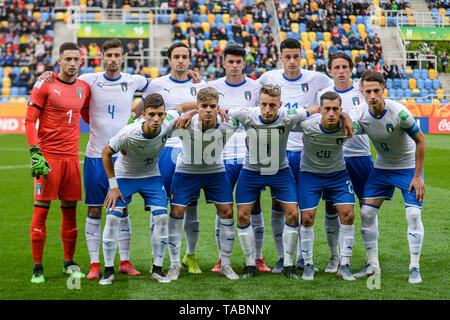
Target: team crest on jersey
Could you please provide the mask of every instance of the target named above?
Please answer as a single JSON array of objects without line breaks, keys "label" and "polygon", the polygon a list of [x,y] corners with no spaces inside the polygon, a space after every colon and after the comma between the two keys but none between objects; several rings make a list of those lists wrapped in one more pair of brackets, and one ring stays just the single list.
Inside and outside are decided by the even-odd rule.
[{"label": "team crest on jersey", "polygon": [[394,132],[394,128],[393,124],[389,123],[387,125],[386,123],[386,128],[389,133],[393,133]]},{"label": "team crest on jersey", "polygon": [[360,103],[359,97],[354,97],[352,98],[353,104],[354,106],[358,106]]},{"label": "team crest on jersey", "polygon": [[77,91],[78,96],[81,100],[82,98],[82,89],[78,88]]},{"label": "team crest on jersey", "polygon": [[336,141],[337,144],[340,145],[344,143],[344,138],[337,138]]},{"label": "team crest on jersey", "polygon": [[190,90],[190,92],[192,96],[196,96],[197,94],[197,89],[195,87],[191,87]]},{"label": "team crest on jersey", "polygon": [[245,91],[244,94],[244,96],[247,101],[251,100],[252,96],[250,91]]},{"label": "team crest on jersey", "polygon": [[309,91],[309,87],[308,83],[304,83],[306,84],[302,84],[301,88],[304,93],[305,91],[305,93]]},{"label": "team crest on jersey", "polygon": [[36,195],[41,195],[43,191],[43,187],[42,184],[37,184],[36,187]]},{"label": "team crest on jersey", "polygon": [[128,88],[128,87],[127,83],[123,82],[125,83],[121,83],[121,88],[123,92],[127,92]]}]

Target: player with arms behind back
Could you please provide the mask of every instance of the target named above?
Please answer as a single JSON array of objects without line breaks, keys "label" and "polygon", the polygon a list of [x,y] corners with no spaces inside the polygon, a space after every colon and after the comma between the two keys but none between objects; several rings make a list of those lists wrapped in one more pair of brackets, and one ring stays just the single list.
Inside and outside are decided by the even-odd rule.
[{"label": "player with arms behind back", "polygon": [[[88,106],[90,95],[89,86],[83,81],[76,78],[81,62],[80,50],[77,44],[71,42],[67,42],[60,45],[58,63],[61,68],[60,73],[53,76],[54,82],[49,84],[42,81],[36,82],[30,95],[25,123],[25,130],[31,153],[31,170],[34,181],[34,205],[33,218],[31,224],[31,243],[34,267],[32,283],[44,283],[42,260],[46,237],[46,221],[50,205],[52,200],[60,199],[62,216],[61,233],[64,252],[64,263],[63,272],[77,278],[85,277],[73,260],[77,238],[76,211],[77,201],[82,199],[80,168],[79,164],[79,119],[81,114],[87,119]],[[39,127],[36,131],[36,123],[39,119]]]}]

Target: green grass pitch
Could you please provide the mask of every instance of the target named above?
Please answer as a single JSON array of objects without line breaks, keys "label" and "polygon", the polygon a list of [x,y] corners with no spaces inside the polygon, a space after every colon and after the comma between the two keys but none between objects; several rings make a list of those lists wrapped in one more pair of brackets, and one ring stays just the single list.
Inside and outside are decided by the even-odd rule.
[{"label": "green grass pitch", "polygon": [[[112,286],[102,287],[96,281],[80,280],[79,289],[69,289],[66,276],[62,275],[62,245],[60,235],[61,214],[58,201],[53,202],[47,219],[47,238],[43,261],[46,280],[45,284],[35,285],[30,283],[33,265],[29,235],[33,203],[33,183],[28,165],[29,155],[25,135],[0,135],[1,208],[0,229],[1,244],[0,249],[0,300],[71,299],[91,300],[95,299],[196,300],[239,300],[368,299],[450,299],[448,272],[449,255],[450,189],[448,163],[450,156],[450,135],[426,135],[427,151],[425,166],[426,195],[422,215],[425,231],[425,236],[421,258],[422,283],[415,285],[408,284],[409,249],[406,235],[407,229],[403,201],[400,191],[396,191],[393,201],[385,202],[379,214],[379,242],[380,262],[382,271],[379,289],[369,289],[365,279],[348,282],[336,279],[336,275],[323,273],[328,259],[328,250],[323,223],[323,202],[319,208],[315,228],[315,264],[320,270],[313,282],[287,280],[285,276],[259,273],[255,279],[231,281],[209,271],[214,265],[218,257],[214,236],[215,207],[204,204],[203,196],[199,202],[200,236],[197,248],[197,255],[203,275],[191,275],[183,267],[179,280],[168,284],[162,284],[149,280],[149,265],[151,258],[151,247],[149,225],[149,213],[143,210],[143,202],[140,196],[135,196],[130,208],[132,231],[131,262],[144,274],[138,278],[119,274]],[[78,205],[78,239],[75,260],[86,274],[89,270],[89,257],[86,246],[84,231],[86,208],[81,201]],[[276,256],[270,224],[271,203],[267,190],[262,197],[266,233],[263,255],[267,264],[272,268],[276,262]],[[356,208],[355,231],[355,243],[351,268],[354,273],[363,266],[365,253],[360,232],[359,208]],[[232,264],[237,273],[241,273],[244,266],[244,258],[236,235]],[[84,151],[88,138],[88,134],[81,134],[80,151]],[[168,269],[169,259],[167,253],[164,270]],[[186,250],[183,241],[182,256]],[[80,161],[85,157],[81,152]],[[116,258],[116,271],[119,266]]]}]

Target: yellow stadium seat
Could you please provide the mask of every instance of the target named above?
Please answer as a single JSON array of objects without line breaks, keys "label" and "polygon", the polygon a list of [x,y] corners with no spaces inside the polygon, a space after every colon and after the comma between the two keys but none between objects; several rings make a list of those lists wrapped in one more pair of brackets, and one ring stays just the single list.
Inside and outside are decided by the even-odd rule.
[{"label": "yellow stadium seat", "polygon": [[380,16],[379,20],[379,24],[382,26],[386,25],[386,18],[384,16]]},{"label": "yellow stadium seat", "polygon": [[320,40],[319,42],[318,40],[318,45],[322,45],[325,49],[326,47],[326,42],[324,40]]},{"label": "yellow stadium seat", "polygon": [[434,79],[436,79],[436,70],[434,69],[430,69],[428,70],[429,74],[429,78],[433,80]]},{"label": "yellow stadium seat", "polygon": [[359,51],[357,50],[351,50],[352,57],[353,61],[355,58],[359,53]]},{"label": "yellow stadium seat", "polygon": [[221,49],[222,50],[226,48],[228,44],[228,41],[226,40],[220,40],[219,43],[219,45]]},{"label": "yellow stadium seat", "polygon": [[308,33],[306,32],[301,32],[301,41],[306,42],[304,41],[309,41]]},{"label": "yellow stadium seat", "polygon": [[284,31],[282,31],[281,30],[280,35],[282,41],[286,39],[286,32]]},{"label": "yellow stadium seat", "polygon": [[224,14],[223,13],[222,18],[223,23],[230,23],[230,15],[228,14]]},{"label": "yellow stadium seat", "polygon": [[95,73],[102,72],[102,67],[98,66],[97,65],[94,69],[94,71]]},{"label": "yellow stadium seat", "polygon": [[330,41],[331,39],[331,33],[329,32],[325,32],[323,33],[324,41]]},{"label": "yellow stadium seat", "polygon": [[342,28],[348,33],[349,31],[350,33],[351,27],[349,23],[346,23],[342,24]]},{"label": "yellow stadium seat", "polygon": [[413,89],[412,90],[412,94],[417,96],[420,95],[420,89],[416,88],[415,88]]},{"label": "yellow stadium seat", "polygon": [[433,98],[432,100],[432,104],[440,104],[440,100],[436,98]]},{"label": "yellow stadium seat", "polygon": [[253,23],[253,15],[251,14],[246,14],[247,21],[250,23]]},{"label": "yellow stadium seat", "polygon": [[360,34],[361,38],[364,42],[367,37],[368,36],[366,32],[360,32]]},{"label": "yellow stadium seat", "polygon": [[438,12],[444,12],[447,10],[444,8],[440,8],[439,7]]},{"label": "yellow stadium seat", "polygon": [[144,73],[145,74],[150,74],[151,73],[151,69],[148,67],[143,67],[142,70]]},{"label": "yellow stadium seat", "polygon": [[311,66],[312,65],[316,62],[314,58],[310,59],[307,60],[309,65]]},{"label": "yellow stadium seat", "polygon": [[292,23],[291,26],[291,31],[295,33],[298,33],[299,31],[299,24],[297,23]]},{"label": "yellow stadium seat", "polygon": [[255,29],[257,32],[261,31],[262,27],[262,23],[259,22],[255,22],[254,25]]},{"label": "yellow stadium seat", "polygon": [[201,14],[205,14],[207,13],[207,9],[206,5],[202,5],[198,6],[200,7],[200,12]]},{"label": "yellow stadium seat", "polygon": [[169,22],[172,23],[177,17],[178,16],[174,13],[170,13],[172,14],[169,14]]},{"label": "yellow stadium seat", "polygon": [[317,14],[312,14],[311,16],[311,20],[315,22],[316,21],[317,21],[319,17],[318,16]]},{"label": "yellow stadium seat", "polygon": [[311,50],[305,50],[306,52],[306,58],[308,61],[312,59],[314,59],[314,52]]},{"label": "yellow stadium seat", "polygon": [[307,60],[303,58],[302,60],[301,58],[301,68],[304,68],[307,62]]},{"label": "yellow stadium seat", "polygon": [[388,97],[388,89],[385,88],[383,93],[383,97]]},{"label": "yellow stadium seat", "polygon": [[352,24],[356,24],[356,16],[354,15],[349,15],[350,23]]},{"label": "yellow stadium seat", "polygon": [[[80,6],[82,4],[86,5],[87,4],[87,0],[80,0]],[[122,6],[125,7],[125,6],[126,5]]]},{"label": "yellow stadium seat", "polygon": [[128,4],[125,4],[121,7],[124,9],[130,8],[132,6]]},{"label": "yellow stadium seat", "polygon": [[405,75],[407,76],[409,74],[413,75],[411,74],[413,74],[413,70],[410,68],[406,69],[405,70]]},{"label": "yellow stadium seat", "polygon": [[34,19],[39,20],[41,15],[42,14],[38,11],[34,11],[32,15]]},{"label": "yellow stadium seat", "polygon": [[8,97],[10,93],[10,88],[8,87],[3,87],[1,91],[2,92],[2,96],[4,97]]},{"label": "yellow stadium seat", "polygon": [[413,98],[409,98],[408,101],[409,104],[415,104],[416,102],[417,101]]},{"label": "yellow stadium seat", "polygon": [[315,32],[308,32],[308,35],[309,41],[316,41],[317,37]]},{"label": "yellow stadium seat", "polygon": [[17,103],[26,103],[27,102],[27,98],[23,97],[18,97],[17,99]]},{"label": "yellow stadium seat", "polygon": [[25,8],[28,10],[32,10],[34,8],[34,4],[33,3],[29,3],[25,5]]},{"label": "yellow stadium seat", "polygon": [[159,69],[157,67],[154,67],[150,68],[150,74],[151,78],[157,78],[159,75]]},{"label": "yellow stadium seat", "polygon": [[55,17],[56,21],[63,21],[64,19],[64,13],[62,12],[56,12]]},{"label": "yellow stadium seat", "polygon": [[367,54],[366,50],[359,50],[359,54],[362,55],[366,55],[367,57]]},{"label": "yellow stadium seat", "polygon": [[147,13],[146,16],[146,21],[149,23],[153,23],[154,21],[154,14],[152,13]]},{"label": "yellow stadium seat", "polygon": [[211,48],[212,46],[212,41],[210,39],[206,39],[205,41],[204,39],[204,44],[205,48]]},{"label": "yellow stadium seat", "polygon": [[101,14],[100,12],[96,12],[94,16],[95,18],[95,22],[100,23],[101,21]]},{"label": "yellow stadium seat", "polygon": [[442,89],[436,89],[437,98],[440,99],[444,99],[443,93],[444,95],[444,90]]},{"label": "yellow stadium seat", "polygon": [[248,36],[248,32],[246,31],[242,31],[242,37],[244,38]]},{"label": "yellow stadium seat", "polygon": [[4,69],[4,73],[3,73],[5,77],[11,73],[12,71],[12,67],[10,66],[5,66]]},{"label": "yellow stadium seat", "polygon": [[207,21],[210,23],[214,23],[215,21],[215,14],[210,13],[208,14],[207,15]]},{"label": "yellow stadium seat", "polygon": [[361,33],[366,31],[365,25],[363,24],[358,24],[357,27],[358,32],[361,34]]},{"label": "yellow stadium seat", "polygon": [[182,32],[187,32],[187,29],[188,27],[186,22],[180,22],[179,25]]},{"label": "yellow stadium seat", "polygon": [[308,41],[301,41],[302,49],[306,51],[307,50],[311,50],[311,43]]},{"label": "yellow stadium seat", "polygon": [[203,29],[205,32],[209,32],[210,28],[210,24],[207,22],[203,22],[201,25]]},{"label": "yellow stadium seat", "polygon": [[408,80],[408,84],[410,89],[415,89],[417,87],[417,83],[416,79],[412,78],[411,78],[409,79]]},{"label": "yellow stadium seat", "polygon": [[182,39],[181,42],[187,45],[188,47],[189,45],[189,41],[186,39]]},{"label": "yellow stadium seat", "polygon": [[71,16],[69,12],[65,12],[64,15],[64,21],[66,24],[69,20]]}]

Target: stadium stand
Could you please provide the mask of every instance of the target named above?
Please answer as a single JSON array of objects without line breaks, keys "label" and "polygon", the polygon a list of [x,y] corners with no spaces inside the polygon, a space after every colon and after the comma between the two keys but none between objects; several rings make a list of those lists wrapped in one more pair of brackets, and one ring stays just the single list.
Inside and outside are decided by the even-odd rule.
[{"label": "stadium stand", "polygon": [[55,1],[39,0],[30,0],[24,1],[10,0],[0,1],[0,75],[1,81],[0,85],[2,98],[10,97],[9,101],[13,101],[23,102],[23,97],[29,93],[35,81],[36,77],[46,69],[52,69],[51,60],[51,52],[53,45],[53,37],[54,15],[51,11]]}]

